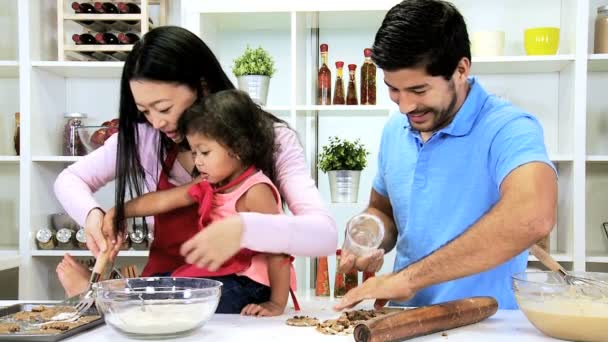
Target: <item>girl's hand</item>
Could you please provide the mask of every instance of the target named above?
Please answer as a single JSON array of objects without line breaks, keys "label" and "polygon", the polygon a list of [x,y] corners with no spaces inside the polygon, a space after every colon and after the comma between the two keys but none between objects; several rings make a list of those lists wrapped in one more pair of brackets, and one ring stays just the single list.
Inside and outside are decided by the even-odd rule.
[{"label": "girl's hand", "polygon": [[245,306],[241,312],[241,315],[254,316],[276,316],[280,315],[284,312],[284,308],[285,307],[271,301],[270,301],[259,304],[249,304]]},{"label": "girl's hand", "polygon": [[184,256],[187,263],[196,265],[197,267],[206,268],[211,271],[215,271],[230,258],[236,254],[241,248],[241,242],[243,226],[240,216],[236,215],[212,223],[183,244],[180,249],[180,253]]}]

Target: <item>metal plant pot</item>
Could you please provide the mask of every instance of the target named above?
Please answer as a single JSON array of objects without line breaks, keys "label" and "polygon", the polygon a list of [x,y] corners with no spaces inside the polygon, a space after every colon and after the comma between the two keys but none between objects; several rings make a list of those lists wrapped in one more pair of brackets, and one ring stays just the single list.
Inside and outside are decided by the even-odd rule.
[{"label": "metal plant pot", "polygon": [[331,197],[332,202],[341,203],[354,203],[358,202],[358,195],[360,175],[361,171],[359,170],[355,171],[351,170],[337,170],[333,171],[328,171],[330,185]]},{"label": "metal plant pot", "polygon": [[266,105],[270,77],[268,76],[254,75],[238,76],[238,88],[243,91],[247,92],[249,94],[253,101],[262,106]]}]

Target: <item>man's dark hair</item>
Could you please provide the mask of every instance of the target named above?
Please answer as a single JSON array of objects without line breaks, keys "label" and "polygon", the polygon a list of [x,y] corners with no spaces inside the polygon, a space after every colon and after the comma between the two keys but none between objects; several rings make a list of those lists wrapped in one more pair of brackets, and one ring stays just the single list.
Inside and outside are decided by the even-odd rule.
[{"label": "man's dark hair", "polygon": [[404,0],[390,10],[385,17],[375,37],[372,59],[380,68],[389,71],[394,71],[406,68],[424,67],[430,76],[441,76],[449,81],[460,60],[464,57],[471,59],[470,46],[465,20],[458,10],[451,4],[445,1],[437,0]]}]

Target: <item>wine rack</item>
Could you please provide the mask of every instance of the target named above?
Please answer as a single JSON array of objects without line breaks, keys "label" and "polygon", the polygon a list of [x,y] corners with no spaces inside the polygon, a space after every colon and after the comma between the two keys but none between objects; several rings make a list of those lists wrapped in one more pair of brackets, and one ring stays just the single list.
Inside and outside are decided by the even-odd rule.
[{"label": "wine rack", "polygon": [[[152,0],[120,1],[137,5],[141,13],[119,13],[115,14],[101,13],[75,13],[71,6],[74,0],[57,0],[57,44],[59,61],[73,60],[80,61],[123,61],[134,44],[77,44],[72,40],[72,36],[87,33],[95,36],[99,33],[111,33],[116,34],[129,32],[134,33],[140,37],[154,27],[166,25],[167,9],[167,0]],[[153,22],[149,19],[152,6],[158,6],[158,20]],[[103,1],[100,3],[108,3],[118,6],[119,1]],[[92,1],[84,1],[84,3],[95,5]]]}]

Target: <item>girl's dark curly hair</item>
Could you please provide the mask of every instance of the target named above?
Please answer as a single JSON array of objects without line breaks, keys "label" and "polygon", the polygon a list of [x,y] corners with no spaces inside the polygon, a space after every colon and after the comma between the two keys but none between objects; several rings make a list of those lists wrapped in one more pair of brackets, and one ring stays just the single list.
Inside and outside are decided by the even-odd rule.
[{"label": "girl's dark curly hair", "polygon": [[253,165],[264,172],[273,182],[277,184],[274,156],[278,147],[275,142],[275,131],[273,126],[274,122],[245,92],[232,89],[217,92],[206,97],[189,108],[180,118],[178,124],[180,132],[184,135],[201,134],[217,141],[238,156],[245,166]]}]

